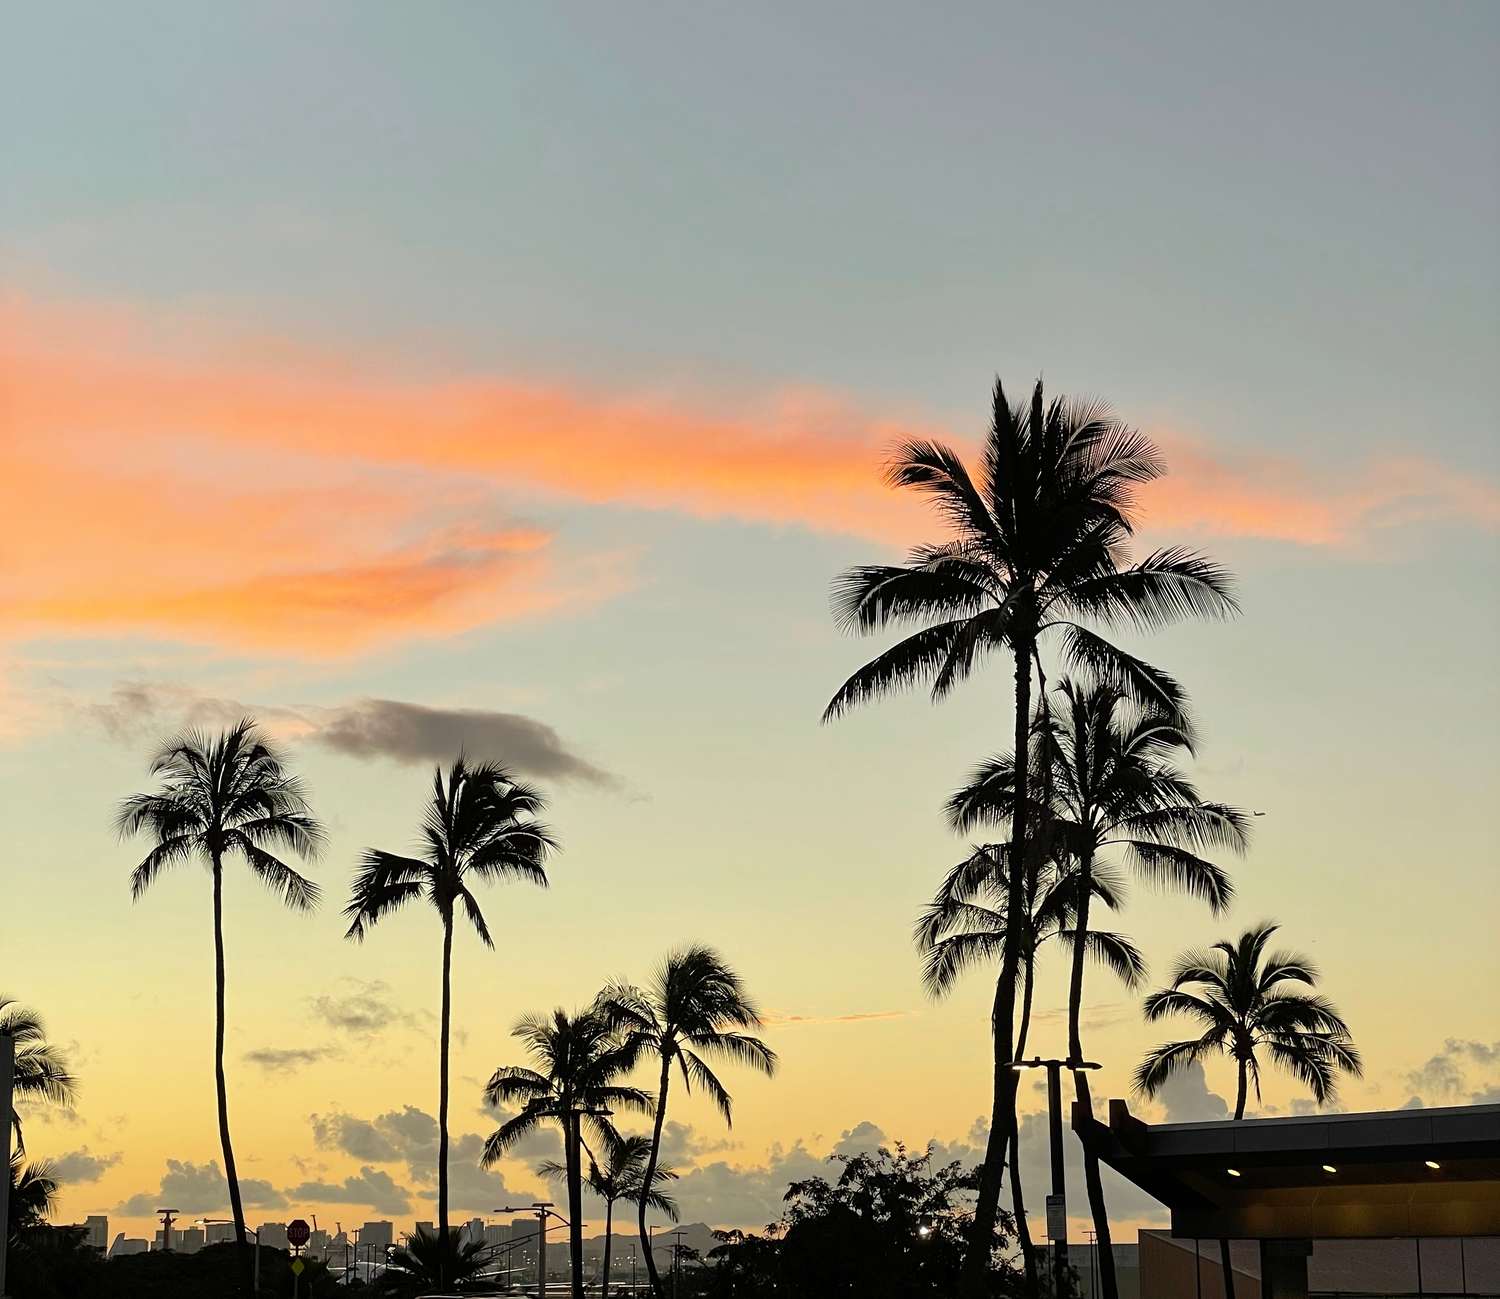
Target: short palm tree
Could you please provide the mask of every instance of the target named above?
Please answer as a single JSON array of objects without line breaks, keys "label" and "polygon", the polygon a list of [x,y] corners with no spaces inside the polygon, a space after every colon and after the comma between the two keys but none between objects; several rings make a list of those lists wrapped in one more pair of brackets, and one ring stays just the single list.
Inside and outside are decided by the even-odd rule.
[{"label": "short palm tree", "polygon": [[[720,1111],[729,1125],[732,1121],[732,1099],[710,1066],[710,1061],[719,1060],[746,1065],[771,1077],[777,1065],[776,1053],[752,1033],[738,1031],[762,1027],[761,1016],[738,975],[715,949],[704,946],[692,946],[669,952],[644,989],[621,983],[605,990],[600,999],[613,1021],[625,1032],[627,1048],[637,1056],[655,1056],[660,1068],[651,1145],[642,1179],[645,1186],[654,1188],[674,1062],[678,1067],[685,1092],[701,1086]],[[662,1299],[663,1287],[653,1258],[647,1223],[648,1198],[638,1200],[638,1231],[650,1281],[657,1299]]]},{"label": "short palm tree", "polygon": [[[649,1206],[665,1214],[674,1222],[680,1220],[676,1200],[662,1188],[677,1177],[676,1170],[666,1166],[660,1166],[655,1170],[654,1185],[650,1191],[645,1191],[644,1172],[650,1149],[650,1139],[643,1135],[633,1134],[620,1138],[607,1148],[606,1163],[602,1168],[591,1153],[585,1186],[605,1203],[606,1213],[601,1288],[601,1299],[608,1299],[612,1251],[612,1222],[614,1205],[618,1202],[639,1203],[644,1194]],[[567,1165],[548,1160],[538,1167],[538,1173],[550,1179],[566,1179]]]},{"label": "short palm tree", "polygon": [[[1116,856],[1149,884],[1203,899],[1217,915],[1227,909],[1234,892],[1226,872],[1201,854],[1214,848],[1243,852],[1248,842],[1249,816],[1236,808],[1204,801],[1192,783],[1171,763],[1180,754],[1192,755],[1196,738],[1180,708],[1134,703],[1118,688],[1104,683],[1083,684],[1064,678],[1044,700],[1033,725],[1032,765],[1045,771],[1046,824],[1078,874],[1076,928],[1088,934],[1094,875]],[[949,820],[960,833],[1010,824],[1015,794],[1014,758],[1007,754],[984,762],[948,805]],[[1117,1297],[1108,1219],[1097,1156],[1085,1149],[1085,1179],[1099,1243],[1103,1299]],[[1082,1062],[1081,1022],[1086,946],[1073,944],[1068,1007],[1069,1057]],[[1073,1071],[1078,1102],[1092,1111],[1087,1070]]]},{"label": "short palm tree", "polygon": [[456,915],[461,909],[486,947],[495,947],[471,885],[519,878],[546,887],[545,859],[557,845],[549,830],[534,818],[545,806],[540,792],[512,778],[505,768],[495,763],[469,764],[462,755],[453,763],[446,779],[439,766],[421,827],[421,857],[408,857],[376,849],[365,850],[344,915],[350,922],[346,937],[361,941],[384,916],[419,898],[437,911],[443,931],[439,1055],[438,1232],[445,1240],[449,1231],[448,1153],[449,1065],[451,1033],[451,958]]},{"label": "short palm tree", "polygon": [[[996,381],[992,422],[974,475],[951,448],[925,440],[897,447],[886,475],[891,486],[914,488],[930,497],[950,530],[948,540],[913,548],[905,565],[855,566],[834,582],[834,617],[847,629],[870,635],[902,623],[919,629],[852,675],[827,705],[825,721],[869,700],[926,682],[939,700],[991,653],[1007,653],[1014,669],[1014,752],[1025,752],[1032,711],[1032,668],[1042,642],[1055,633],[1065,659],[1141,698],[1175,707],[1181,694],[1173,679],[1101,637],[1086,624],[1154,628],[1186,616],[1222,616],[1235,610],[1228,574],[1208,560],[1181,547],[1161,550],[1128,567],[1126,551],[1134,529],[1134,490],[1164,473],[1165,466],[1151,441],[1124,426],[1101,404],[1045,399],[1039,382],[1028,405],[1012,405]],[[1022,953],[1014,945],[1004,953],[1000,977],[1004,990],[994,1035],[994,1109],[963,1277],[965,1294],[978,1294],[990,1257],[1007,1135],[1015,1119],[1014,1006]],[[1026,764],[1022,764],[1011,837],[1018,860],[1026,857],[1028,799]],[[1020,892],[1015,893],[1011,932],[1021,933]]]},{"label": "short palm tree", "polygon": [[[1009,844],[983,844],[949,871],[932,902],[922,912],[913,934],[923,957],[923,983],[929,995],[937,999],[951,992],[961,974],[974,966],[1002,959],[1009,919]],[[1078,942],[1078,893],[1084,877],[1074,864],[1046,858],[1025,875],[1022,1011],[1015,1046],[1016,1058],[1024,1057],[1029,1031],[1035,983],[1036,957],[1044,944],[1056,937],[1072,947]],[[1138,949],[1123,935],[1087,927],[1085,948],[1089,956],[1115,973],[1129,988],[1137,987],[1144,977],[1145,961]],[[1026,1220],[1019,1164],[1019,1132],[1013,1127],[1009,1160],[1013,1208],[1026,1271],[1028,1294],[1039,1293],[1036,1258]],[[1114,872],[1106,869],[1093,872],[1088,881],[1093,896],[1111,910],[1120,907],[1123,893]]]},{"label": "short palm tree", "polygon": [[492,1284],[481,1276],[490,1259],[491,1252],[483,1240],[461,1240],[456,1232],[443,1236],[419,1228],[407,1238],[402,1247],[392,1252],[381,1280],[382,1293],[419,1295],[435,1289],[460,1293],[472,1290],[493,1294]]},{"label": "short palm tree", "polygon": [[510,1065],[495,1070],[484,1091],[485,1101],[497,1108],[520,1102],[520,1113],[504,1122],[485,1142],[481,1161],[487,1168],[544,1122],[556,1123],[562,1134],[569,1213],[570,1266],[574,1299],[583,1298],[582,1155],[586,1147],[595,1159],[583,1133],[588,1132],[600,1148],[607,1149],[619,1139],[610,1116],[620,1109],[649,1114],[652,1107],[650,1095],[640,1088],[621,1085],[616,1081],[632,1068],[637,1056],[605,1009],[598,1003],[572,1016],[559,1007],[550,1016],[532,1015],[521,1017],[513,1031],[542,1070]]},{"label": "short palm tree", "polygon": [[[63,1106],[71,1104],[77,1096],[77,1082],[62,1051],[47,1041],[45,1027],[37,1012],[21,1006],[12,999],[0,997],[0,1037],[8,1036],[14,1040],[13,1100],[35,1100]],[[25,1150],[21,1119],[13,1103],[10,1119],[19,1149]]]},{"label": "short palm tree", "polygon": [[313,911],[320,899],[319,887],[286,864],[272,850],[289,850],[308,860],[322,850],[323,830],[310,811],[302,782],[288,771],[284,758],[252,720],[247,718],[214,736],[193,730],[162,745],[152,762],[149,774],[161,780],[158,791],[124,799],[116,820],[121,835],[146,834],[155,842],[132,875],[132,897],[137,901],[166,870],[198,858],[208,867],[212,879],[216,1001],[215,1070],[220,1136],[243,1279],[249,1289],[251,1262],[229,1125],[224,1057],[226,984],[223,927],[223,878],[225,861],[236,856],[293,911]]},{"label": "short palm tree", "polygon": [[[1199,1038],[1162,1044],[1149,1052],[1135,1074],[1136,1092],[1153,1098],[1174,1074],[1213,1055],[1229,1054],[1237,1068],[1236,1122],[1243,1118],[1251,1081],[1260,1099],[1260,1052],[1304,1083],[1320,1106],[1335,1097],[1339,1072],[1360,1076],[1362,1061],[1347,1025],[1330,1001],[1323,996],[1283,989],[1285,983],[1315,988],[1320,976],[1310,959],[1290,951],[1265,952],[1278,924],[1263,922],[1246,931],[1237,941],[1218,941],[1207,951],[1188,951],[1175,963],[1170,987],[1151,993],[1143,1003],[1147,1023],[1184,1013],[1204,1027]],[[1234,1293],[1227,1241],[1220,1241],[1227,1293]]]}]

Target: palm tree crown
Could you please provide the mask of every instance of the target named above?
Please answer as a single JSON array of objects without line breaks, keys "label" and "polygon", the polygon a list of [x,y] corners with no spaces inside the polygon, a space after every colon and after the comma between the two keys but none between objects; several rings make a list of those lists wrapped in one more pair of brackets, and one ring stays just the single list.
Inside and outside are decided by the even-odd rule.
[{"label": "palm tree crown", "polygon": [[[77,1082],[62,1051],[47,1041],[44,1023],[38,1014],[8,998],[0,997],[0,1036],[10,1036],[14,1041],[13,1097],[15,1101],[32,1100],[63,1106],[71,1105],[77,1096]],[[21,1119],[13,1103],[10,1119],[19,1149],[24,1150]]]},{"label": "palm tree crown", "polygon": [[1283,984],[1316,986],[1320,974],[1308,958],[1290,951],[1265,952],[1278,924],[1264,922],[1246,931],[1237,941],[1219,941],[1207,951],[1188,952],[1177,961],[1169,988],[1151,993],[1143,1005],[1148,1023],[1179,1013],[1195,1018],[1205,1029],[1199,1038],[1160,1045],[1149,1053],[1135,1074],[1135,1088],[1151,1097],[1178,1071],[1213,1054],[1227,1053],[1235,1060],[1239,1077],[1235,1119],[1243,1118],[1249,1081],[1260,1098],[1260,1051],[1304,1083],[1321,1106],[1335,1096],[1339,1071],[1359,1077],[1363,1066],[1347,1025],[1327,997],[1284,989]]}]

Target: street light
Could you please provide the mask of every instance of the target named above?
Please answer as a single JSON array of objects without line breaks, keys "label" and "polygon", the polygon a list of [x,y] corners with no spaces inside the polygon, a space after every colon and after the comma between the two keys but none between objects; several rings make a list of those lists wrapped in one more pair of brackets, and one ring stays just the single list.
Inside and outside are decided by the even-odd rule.
[{"label": "street light", "polygon": [[538,1299],[546,1299],[547,1274],[546,1269],[546,1244],[547,1220],[550,1215],[566,1226],[571,1226],[561,1215],[554,1212],[552,1202],[538,1202],[532,1204],[529,1208],[507,1207],[496,1209],[496,1213],[536,1212],[539,1220],[538,1243]]},{"label": "street light", "polygon": [[1044,1059],[1038,1056],[1031,1059],[1011,1062],[1010,1068],[1016,1071],[1043,1068],[1047,1069],[1052,1193],[1047,1198],[1048,1236],[1053,1248],[1054,1292],[1060,1296],[1066,1292],[1068,1272],[1067,1251],[1067,1228],[1061,1111],[1060,1076],[1063,1068],[1073,1071],[1096,1070],[1102,1068],[1101,1064],[1075,1059]]},{"label": "street light", "polygon": [[[246,1234],[255,1237],[254,1274],[254,1292],[258,1293],[260,1289],[260,1270],[261,1266],[259,1236],[258,1230],[244,1227]],[[200,1218],[195,1220],[195,1225],[206,1226],[211,1224],[216,1225],[226,1224],[233,1225],[234,1220]]]}]

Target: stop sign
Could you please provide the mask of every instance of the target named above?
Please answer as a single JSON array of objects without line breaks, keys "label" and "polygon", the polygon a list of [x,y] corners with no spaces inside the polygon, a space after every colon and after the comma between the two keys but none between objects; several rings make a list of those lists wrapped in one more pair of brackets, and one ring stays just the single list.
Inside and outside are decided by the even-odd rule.
[{"label": "stop sign", "polygon": [[296,1219],[287,1225],[287,1240],[293,1247],[300,1248],[306,1244],[310,1237],[310,1229],[308,1223],[301,1219]]}]

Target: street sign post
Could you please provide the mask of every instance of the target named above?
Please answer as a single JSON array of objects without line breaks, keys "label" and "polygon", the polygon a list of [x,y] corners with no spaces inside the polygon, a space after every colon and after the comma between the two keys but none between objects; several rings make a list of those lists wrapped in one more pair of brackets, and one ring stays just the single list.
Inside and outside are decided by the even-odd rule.
[{"label": "street sign post", "polygon": [[287,1238],[290,1245],[298,1250],[306,1245],[310,1237],[310,1230],[309,1225],[306,1221],[299,1218],[292,1221],[287,1227]]},{"label": "street sign post", "polygon": [[1067,1242],[1067,1217],[1065,1195],[1049,1194],[1046,1198],[1046,1216],[1048,1239],[1052,1242]]}]

